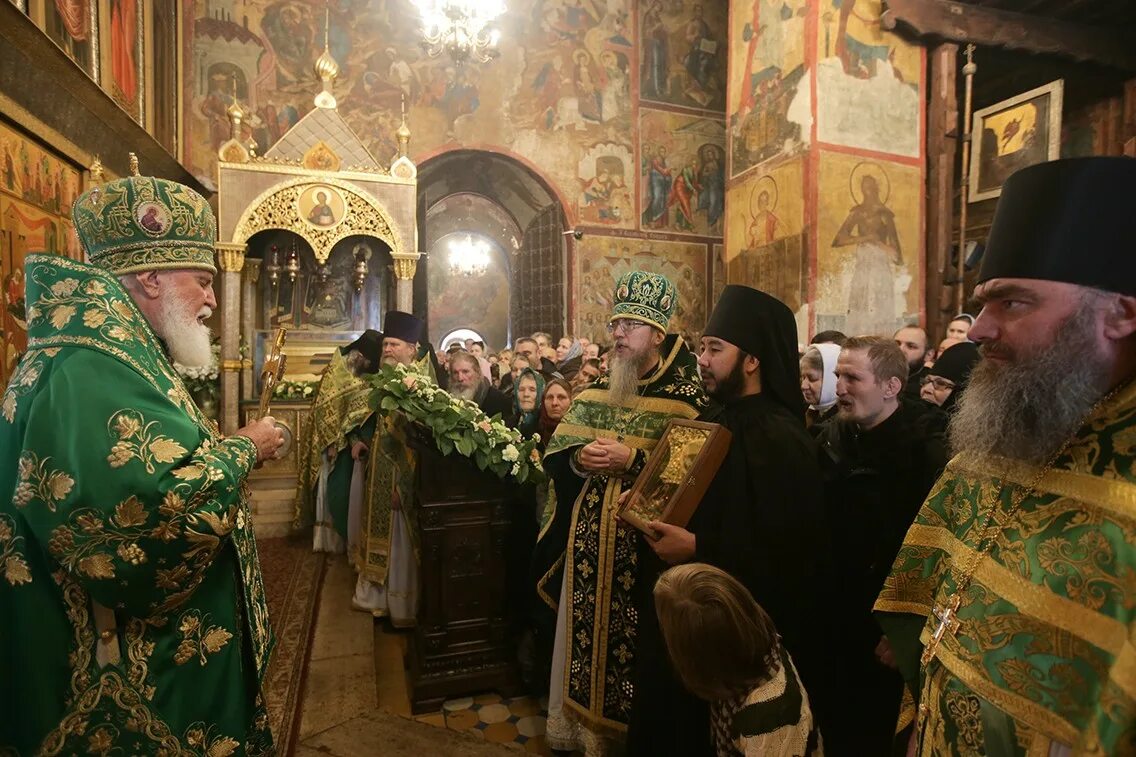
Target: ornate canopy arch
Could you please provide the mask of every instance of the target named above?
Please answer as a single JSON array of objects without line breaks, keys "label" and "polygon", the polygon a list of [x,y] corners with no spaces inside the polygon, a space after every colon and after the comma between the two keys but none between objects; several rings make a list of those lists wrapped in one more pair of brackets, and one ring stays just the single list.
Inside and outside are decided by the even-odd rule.
[{"label": "ornate canopy arch", "polygon": [[[236,223],[231,242],[244,245],[255,233],[273,228],[294,232],[309,243],[319,263],[325,263],[335,244],[346,237],[357,235],[372,236],[385,242],[395,257],[405,252],[402,241],[389,213],[376,198],[351,182],[327,177],[302,177],[272,186],[249,204]],[[326,228],[309,221],[301,211],[301,196],[321,186],[335,188],[344,205],[339,220]]]}]

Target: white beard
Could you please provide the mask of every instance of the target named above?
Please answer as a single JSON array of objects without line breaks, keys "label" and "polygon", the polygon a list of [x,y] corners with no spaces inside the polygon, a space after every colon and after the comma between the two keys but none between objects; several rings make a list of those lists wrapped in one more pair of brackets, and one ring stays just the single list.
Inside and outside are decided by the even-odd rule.
[{"label": "white beard", "polygon": [[211,343],[212,334],[210,329],[197,321],[198,315],[207,318],[212,315],[212,310],[207,307],[192,315],[188,314],[184,301],[171,298],[162,299],[154,329],[157,335],[164,340],[174,361],[187,368],[199,368],[211,365],[213,358]]}]

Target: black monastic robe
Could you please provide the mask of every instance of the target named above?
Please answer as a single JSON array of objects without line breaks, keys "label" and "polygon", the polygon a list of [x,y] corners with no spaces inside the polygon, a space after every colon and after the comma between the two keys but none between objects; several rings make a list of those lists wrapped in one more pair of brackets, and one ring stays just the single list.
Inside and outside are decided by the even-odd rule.
[{"label": "black monastic robe", "polygon": [[[696,535],[696,561],[718,566],[741,581],[771,616],[797,666],[819,721],[829,700],[827,689],[832,672],[828,654],[826,614],[830,613],[828,598],[834,584],[829,533],[824,523],[824,501],[814,443],[800,420],[773,399],[756,393],[705,412],[699,419],[724,425],[734,435],[727,456],[687,528]],[[639,582],[638,600],[642,651],[636,677],[635,697],[629,734],[629,755],[714,755],[707,704],[685,690],[670,666],[655,610],[652,590],[656,577],[667,568],[643,539],[639,552],[643,575],[652,577]]]}]

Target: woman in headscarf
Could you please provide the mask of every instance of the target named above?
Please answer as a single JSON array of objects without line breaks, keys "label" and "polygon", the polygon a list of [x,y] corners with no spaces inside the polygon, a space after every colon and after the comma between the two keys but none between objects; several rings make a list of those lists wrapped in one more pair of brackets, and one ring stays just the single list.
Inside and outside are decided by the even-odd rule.
[{"label": "woman in headscarf", "polygon": [[544,394],[545,378],[538,372],[530,368],[525,368],[520,374],[516,381],[513,397],[513,407],[514,427],[527,437],[538,432],[540,414],[540,401]]},{"label": "woman in headscarf", "polygon": [[803,397],[808,406],[805,417],[807,429],[814,438],[818,435],[826,422],[833,417],[836,411],[836,363],[841,349],[839,345],[828,343],[811,345],[800,359],[800,384]]},{"label": "woman in headscarf", "polygon": [[557,372],[570,381],[580,369],[583,361],[583,345],[579,340],[568,337],[562,337],[556,349],[557,356],[556,368]]},{"label": "woman in headscarf", "polygon": [[968,382],[971,371],[980,358],[977,345],[970,342],[963,342],[952,346],[943,351],[926,376],[923,377],[920,395],[923,400],[938,406],[943,411],[950,412],[954,407]]},{"label": "woman in headscarf", "polygon": [[541,440],[539,444],[542,454],[545,446],[563,417],[572,403],[572,391],[570,383],[563,379],[551,379],[545,386],[541,402],[537,432]]}]

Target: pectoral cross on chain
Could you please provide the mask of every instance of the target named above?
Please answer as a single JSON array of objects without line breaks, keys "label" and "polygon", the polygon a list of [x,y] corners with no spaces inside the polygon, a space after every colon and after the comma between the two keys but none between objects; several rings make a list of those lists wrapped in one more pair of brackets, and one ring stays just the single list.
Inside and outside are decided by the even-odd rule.
[{"label": "pectoral cross on chain", "polygon": [[960,623],[956,616],[961,600],[961,595],[957,593],[952,597],[948,599],[945,606],[936,605],[933,609],[933,614],[939,622],[921,657],[921,662],[925,667],[935,656],[937,648],[948,631],[953,636],[957,633]]}]

